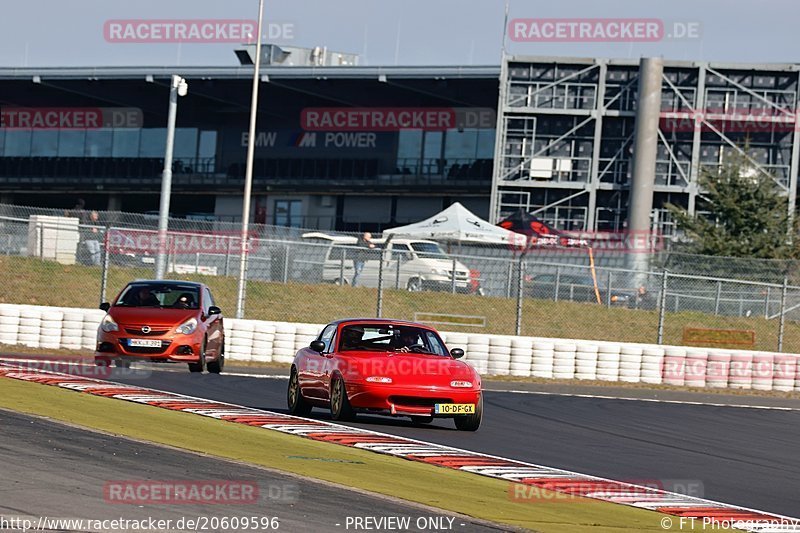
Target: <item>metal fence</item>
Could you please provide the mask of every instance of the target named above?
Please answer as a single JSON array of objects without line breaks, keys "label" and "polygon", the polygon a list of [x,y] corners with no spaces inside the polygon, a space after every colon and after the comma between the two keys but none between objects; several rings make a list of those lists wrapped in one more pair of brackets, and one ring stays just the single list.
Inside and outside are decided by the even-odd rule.
[{"label": "metal fence", "polygon": [[[570,250],[560,255],[552,251],[532,251],[525,256],[509,249],[456,246],[416,251],[412,242],[399,236],[366,253],[341,234],[334,240],[307,239],[299,229],[255,226],[251,234],[246,274],[245,318],[320,323],[345,316],[381,316],[430,322],[442,329],[553,337],[672,344],[696,344],[746,349],[800,352],[800,289],[788,267],[771,269],[768,280],[783,274],[780,282],[695,275],[663,269],[642,272],[616,267],[611,255],[592,264],[585,250]],[[154,277],[155,218],[102,215],[99,220],[117,220],[117,224],[99,223],[59,211],[1,207],[0,223],[0,302],[82,307],[92,307],[115,296],[129,280]],[[207,282],[224,311],[232,317],[236,308],[241,245],[236,224],[210,221],[172,220],[168,256],[168,276]]]}]

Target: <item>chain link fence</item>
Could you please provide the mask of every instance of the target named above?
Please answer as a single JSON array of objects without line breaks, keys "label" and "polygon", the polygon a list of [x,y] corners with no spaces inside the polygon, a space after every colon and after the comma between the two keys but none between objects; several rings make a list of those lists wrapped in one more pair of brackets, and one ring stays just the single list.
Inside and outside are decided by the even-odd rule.
[{"label": "chain link fence", "polygon": [[[721,260],[667,253],[652,258],[653,271],[643,272],[619,267],[625,263],[618,253],[589,257],[588,250],[533,250],[524,256],[508,248],[444,245],[397,236],[387,241],[377,238],[376,249],[367,251],[356,245],[355,235],[307,233],[297,228],[254,226],[249,235],[244,308],[245,318],[306,323],[324,323],[337,318],[382,316],[430,323],[444,330],[551,337],[800,352],[800,283],[790,262],[729,262],[741,266],[744,279],[699,274],[723,272]],[[75,307],[93,307],[114,297],[130,280],[153,278],[158,247],[157,218],[139,215],[104,213],[97,215],[0,205],[0,302]],[[212,288],[217,303],[228,316],[234,316],[238,305],[238,280],[241,256],[240,227],[232,222],[173,219],[166,249],[168,278],[202,280]],[[703,265],[694,273],[686,273],[693,259]]]}]

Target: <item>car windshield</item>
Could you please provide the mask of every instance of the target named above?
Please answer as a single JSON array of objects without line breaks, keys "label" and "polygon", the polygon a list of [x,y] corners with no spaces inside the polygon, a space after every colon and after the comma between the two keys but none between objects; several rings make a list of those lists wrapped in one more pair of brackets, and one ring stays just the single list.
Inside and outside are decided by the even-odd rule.
[{"label": "car windshield", "polygon": [[404,353],[421,353],[446,356],[448,353],[444,344],[435,332],[424,328],[391,324],[369,324],[354,324],[343,327],[340,337],[339,351],[382,351]]},{"label": "car windshield", "polygon": [[439,246],[438,244],[430,242],[416,242],[411,244],[412,249],[417,253],[417,255],[421,258],[443,259],[447,257],[443,250]]},{"label": "car windshield", "polygon": [[132,283],[122,292],[115,305],[127,307],[150,307],[184,309],[199,309],[199,287],[195,285],[152,283]]}]

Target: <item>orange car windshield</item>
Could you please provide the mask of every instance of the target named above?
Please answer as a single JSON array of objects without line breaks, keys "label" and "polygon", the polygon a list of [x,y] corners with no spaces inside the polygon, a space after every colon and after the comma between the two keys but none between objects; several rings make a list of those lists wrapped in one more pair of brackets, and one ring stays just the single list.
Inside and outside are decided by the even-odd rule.
[{"label": "orange car windshield", "polygon": [[122,292],[115,305],[126,307],[144,307],[186,309],[199,309],[199,290],[197,286],[172,284],[131,284]]}]

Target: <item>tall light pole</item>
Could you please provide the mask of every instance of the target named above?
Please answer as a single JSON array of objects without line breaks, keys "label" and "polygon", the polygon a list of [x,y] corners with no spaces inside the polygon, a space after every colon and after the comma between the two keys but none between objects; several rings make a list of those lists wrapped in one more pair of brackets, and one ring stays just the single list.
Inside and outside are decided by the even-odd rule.
[{"label": "tall light pole", "polygon": [[244,311],[246,287],[246,276],[249,247],[248,236],[252,182],[253,165],[256,131],[256,122],[257,114],[261,51],[262,23],[264,0],[259,0],[259,8],[257,28],[257,37],[253,78],[249,130],[243,203],[239,276],[236,314],[236,318],[244,318]]},{"label": "tall light pole", "polygon": [[155,279],[163,279],[165,275],[167,259],[166,254],[168,224],[172,179],[173,150],[178,96],[185,96],[188,91],[188,83],[181,76],[173,75],[171,79],[166,144],[161,189],[158,232],[158,249],[155,262],[156,268]]}]

